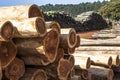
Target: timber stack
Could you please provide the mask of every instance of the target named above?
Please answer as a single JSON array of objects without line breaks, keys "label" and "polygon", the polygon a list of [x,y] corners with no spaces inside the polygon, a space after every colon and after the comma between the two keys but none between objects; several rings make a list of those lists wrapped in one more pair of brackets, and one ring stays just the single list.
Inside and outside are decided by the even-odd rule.
[{"label": "timber stack", "polygon": [[[65,80],[69,79],[71,80],[77,78],[81,80],[81,76],[85,77],[86,79],[86,74],[84,73],[88,72],[81,69],[82,70],[79,71],[82,75],[76,75],[74,73],[74,66],[75,60],[73,55],[70,55],[74,53],[76,47],[78,47],[80,43],[80,37],[76,35],[76,33],[75,29],[71,28],[64,28],[64,29],[59,26],[61,25],[54,21],[45,21],[44,17],[40,9],[37,5],[33,4],[34,5],[22,5],[18,6],[0,7],[0,52],[1,50],[0,57],[0,80]],[[84,65],[87,65],[82,63],[84,69]],[[87,69],[90,66],[88,65]]]},{"label": "timber stack", "polygon": [[[79,48],[81,41],[79,35],[77,35],[75,29],[73,28],[61,28],[60,24],[58,22],[52,21],[45,21],[44,17],[40,9],[37,5],[33,4],[33,5],[10,6],[8,7],[0,7],[0,52],[1,50],[0,57],[0,80],[97,80],[95,76],[99,76],[107,80],[112,80],[114,75],[113,72],[114,70],[119,69],[120,64],[119,55],[117,54],[104,54],[100,53],[100,56],[94,56],[98,54],[96,53],[91,54],[90,51],[86,53],[79,49],[86,49],[85,51],[89,50],[81,47]],[[73,53],[76,51],[81,51],[77,53]]]}]

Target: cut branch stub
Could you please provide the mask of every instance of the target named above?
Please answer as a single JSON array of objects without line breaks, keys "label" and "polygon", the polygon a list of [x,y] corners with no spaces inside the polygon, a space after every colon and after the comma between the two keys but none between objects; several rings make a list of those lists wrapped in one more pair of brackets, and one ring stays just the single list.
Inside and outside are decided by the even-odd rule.
[{"label": "cut branch stub", "polygon": [[14,26],[14,32],[15,30],[13,38],[14,36],[15,38],[18,37],[16,38],[20,37],[24,38],[29,37],[42,37],[46,34],[46,30],[45,23],[43,19],[39,17],[33,17],[35,18],[30,18],[22,20],[9,20],[12,22]]},{"label": "cut branch stub", "polygon": [[11,40],[13,36],[13,24],[9,21],[3,21],[5,22],[0,22],[0,41],[4,41]]},{"label": "cut branch stub", "polygon": [[2,68],[6,68],[14,59],[16,55],[17,51],[17,49],[13,42],[11,41],[7,41],[9,42],[0,42],[0,56]]},{"label": "cut branch stub", "polygon": [[61,29],[60,42],[59,46],[64,49],[71,48],[75,47],[77,40],[76,36],[76,32],[75,29],[71,28],[67,28],[69,29]]},{"label": "cut branch stub", "polygon": [[56,28],[54,29],[58,30],[59,34],[60,32],[60,26],[58,22],[53,21],[50,21],[46,22],[46,27],[47,29]]},{"label": "cut branch stub", "polygon": [[77,42],[75,47],[79,47],[80,45],[80,37],[81,36],[77,35]]},{"label": "cut branch stub", "polygon": [[44,70],[40,69],[27,68],[24,75],[22,75],[24,76],[19,79],[21,80],[48,80],[47,77],[47,76]]},{"label": "cut branch stub", "polygon": [[10,64],[6,69],[5,67],[5,75],[8,79],[13,80],[17,80],[21,77],[22,77],[25,71],[25,66],[23,61],[18,58],[15,58]]},{"label": "cut branch stub", "polygon": [[[0,20],[4,20],[3,19],[5,20],[12,19],[22,19],[36,17],[40,17],[44,18],[42,13],[37,5],[33,4],[31,5],[21,5],[15,6],[1,7],[0,8],[1,13],[0,14]],[[10,14],[11,13],[13,14]]]}]

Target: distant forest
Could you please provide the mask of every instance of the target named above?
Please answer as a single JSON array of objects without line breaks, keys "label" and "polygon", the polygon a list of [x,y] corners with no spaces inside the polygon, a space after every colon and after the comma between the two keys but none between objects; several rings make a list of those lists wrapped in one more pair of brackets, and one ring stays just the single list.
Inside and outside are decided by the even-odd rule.
[{"label": "distant forest", "polygon": [[94,3],[89,2],[77,4],[58,4],[54,5],[52,4],[48,4],[40,6],[40,8],[41,8],[43,12],[52,11],[56,11],[63,12],[70,15],[70,16],[74,17],[79,14],[83,12],[92,11],[98,11],[100,7],[104,6],[107,2],[108,4],[108,1],[105,1],[105,0],[101,2],[100,1],[92,2]]}]

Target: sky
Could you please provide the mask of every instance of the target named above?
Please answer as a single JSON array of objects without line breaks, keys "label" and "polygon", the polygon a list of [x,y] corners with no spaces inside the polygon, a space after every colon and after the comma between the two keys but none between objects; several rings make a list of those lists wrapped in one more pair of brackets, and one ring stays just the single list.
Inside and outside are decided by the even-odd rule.
[{"label": "sky", "polygon": [[[38,5],[41,6],[41,5],[49,4],[50,3],[50,4],[78,4],[83,2],[94,2],[94,1],[98,1],[98,0],[2,0],[0,1],[0,6],[14,6],[14,5],[23,5],[23,4],[36,4]],[[99,1],[103,1],[103,0],[99,0]],[[106,1],[107,1],[107,0]],[[108,0],[109,1],[109,0]]]}]

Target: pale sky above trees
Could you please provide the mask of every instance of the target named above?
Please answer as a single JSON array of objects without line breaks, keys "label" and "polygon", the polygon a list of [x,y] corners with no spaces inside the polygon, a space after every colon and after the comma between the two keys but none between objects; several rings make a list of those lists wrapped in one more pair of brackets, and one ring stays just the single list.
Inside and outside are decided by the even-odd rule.
[{"label": "pale sky above trees", "polygon": [[[50,4],[78,4],[83,2],[94,2],[94,1],[98,1],[98,0],[2,0],[0,1],[0,6],[14,6],[14,5],[22,5],[22,4],[37,4],[37,5],[45,5],[45,4],[49,4],[50,3]],[[99,0],[99,1],[103,1],[103,0]],[[110,1],[108,0],[108,1]],[[106,0],[107,1],[107,0]]]}]

